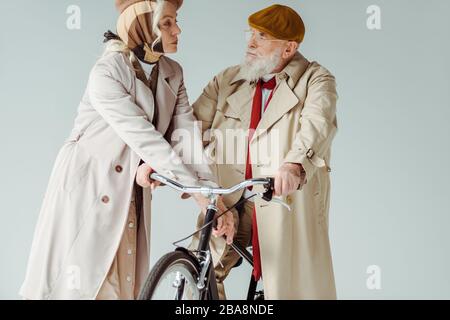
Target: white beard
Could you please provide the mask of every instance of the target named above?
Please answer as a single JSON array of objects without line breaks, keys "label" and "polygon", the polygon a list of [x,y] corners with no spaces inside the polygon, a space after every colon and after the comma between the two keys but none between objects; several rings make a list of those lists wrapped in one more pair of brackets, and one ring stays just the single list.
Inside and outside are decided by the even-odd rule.
[{"label": "white beard", "polygon": [[273,72],[273,70],[280,64],[282,50],[281,49],[274,52],[271,56],[265,57],[258,57],[251,59],[247,57],[241,65],[241,69],[245,79],[250,82],[257,81],[264,76],[269,74]]}]

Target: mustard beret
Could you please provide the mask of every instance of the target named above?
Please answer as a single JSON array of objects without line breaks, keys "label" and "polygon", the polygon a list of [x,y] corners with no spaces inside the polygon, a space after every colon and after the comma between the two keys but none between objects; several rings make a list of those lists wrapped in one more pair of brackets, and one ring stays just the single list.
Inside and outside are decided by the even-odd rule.
[{"label": "mustard beret", "polygon": [[[156,2],[156,0],[116,0],[115,3],[117,10],[121,13],[130,6],[136,3],[144,1],[151,1]],[[183,2],[183,0],[165,0],[171,2],[176,6],[177,10],[178,9],[182,6]]]},{"label": "mustard beret", "polygon": [[248,19],[248,22],[251,27],[264,32],[278,39],[283,40],[295,41],[300,44],[303,41],[305,33],[305,27],[303,21],[298,13],[290,7],[282,5],[276,4],[252,14]]}]

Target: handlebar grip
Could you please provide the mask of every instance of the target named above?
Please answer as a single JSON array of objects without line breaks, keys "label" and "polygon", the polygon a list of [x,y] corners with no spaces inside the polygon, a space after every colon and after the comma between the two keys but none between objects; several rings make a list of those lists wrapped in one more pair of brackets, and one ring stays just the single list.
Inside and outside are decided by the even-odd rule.
[{"label": "handlebar grip", "polygon": [[274,178],[268,178],[269,182],[266,186],[266,192],[263,193],[262,198],[266,201],[268,202],[272,200],[274,189]]},{"label": "handlebar grip", "polygon": [[161,183],[158,185],[162,187],[166,185],[158,179],[157,180],[158,175],[155,171],[151,170],[153,171],[148,175],[149,180],[152,181],[158,181]]}]

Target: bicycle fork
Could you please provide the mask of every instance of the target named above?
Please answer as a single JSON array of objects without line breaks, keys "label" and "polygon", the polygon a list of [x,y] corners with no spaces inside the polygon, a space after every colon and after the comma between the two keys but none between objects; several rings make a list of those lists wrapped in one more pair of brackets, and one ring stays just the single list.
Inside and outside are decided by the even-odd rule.
[{"label": "bicycle fork", "polygon": [[177,289],[177,291],[174,300],[182,300],[183,295],[184,291],[185,283],[186,281],[183,275],[179,272],[177,272],[175,281],[174,282],[172,286]]},{"label": "bicycle fork", "polygon": [[[215,273],[210,250],[209,246],[209,242],[211,237],[212,230],[214,226],[210,225],[201,232],[199,244],[198,248],[200,264],[201,268],[199,278],[197,283],[197,287],[201,292],[204,299],[208,296],[211,299],[218,299],[217,287],[216,282]],[[210,199],[210,203],[207,208],[204,224],[211,223],[216,215],[218,211],[216,204],[216,196],[212,196]]]}]

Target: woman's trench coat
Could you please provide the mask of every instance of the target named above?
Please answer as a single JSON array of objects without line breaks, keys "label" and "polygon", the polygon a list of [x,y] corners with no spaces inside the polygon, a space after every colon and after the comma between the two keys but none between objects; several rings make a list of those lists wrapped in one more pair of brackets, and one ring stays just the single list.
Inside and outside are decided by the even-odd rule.
[{"label": "woman's trench coat", "polygon": [[[86,91],[80,105],[74,127],[69,137],[60,150],[53,168],[36,227],[24,283],[19,294],[27,299],[94,299],[106,276],[116,253],[126,222],[137,170],[141,159],[161,174],[188,185],[208,185],[207,179],[211,179],[209,168],[202,160],[188,166],[186,155],[203,155],[201,137],[188,101],[181,66],[167,57],[161,57],[159,64],[159,74],[155,99],[149,87],[137,78],[128,54],[107,50],[92,69]],[[151,194],[149,189],[144,189],[143,216],[139,225],[137,246],[136,285],[140,288],[149,271],[150,209]],[[180,135],[189,133],[196,143],[183,144],[182,152],[175,152],[175,145],[180,146],[180,141],[170,143],[170,135],[184,128]],[[158,113],[154,112],[155,100],[158,107]]]}]

